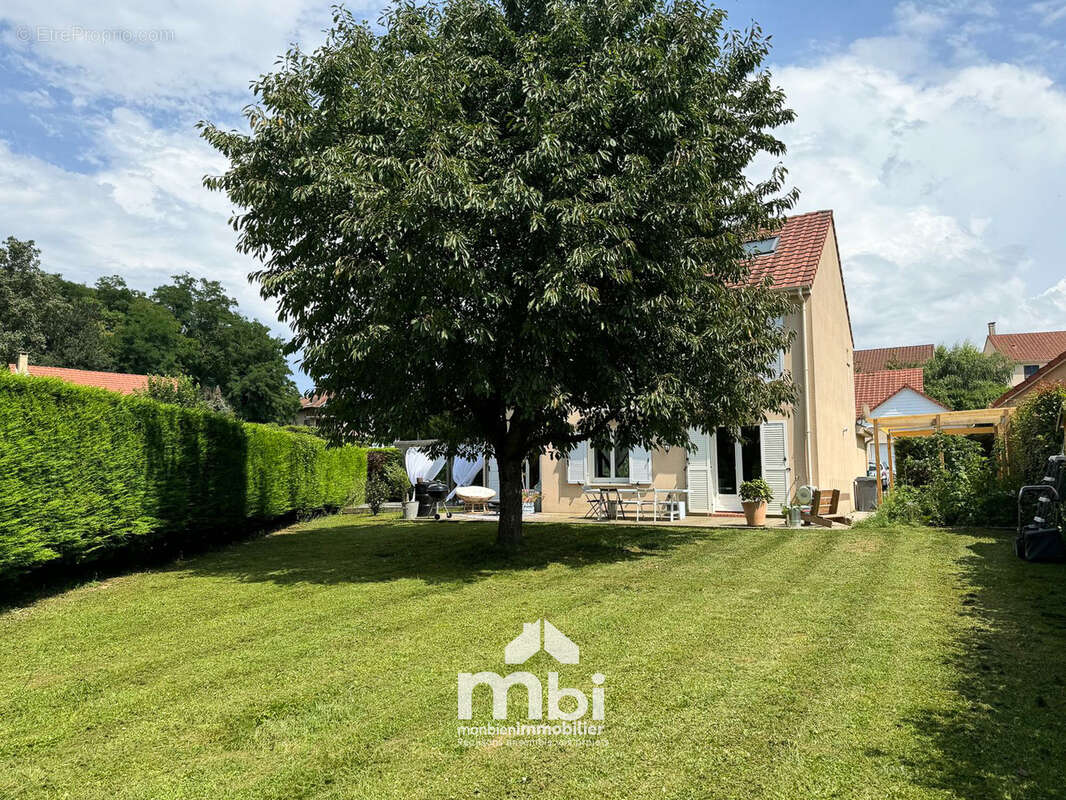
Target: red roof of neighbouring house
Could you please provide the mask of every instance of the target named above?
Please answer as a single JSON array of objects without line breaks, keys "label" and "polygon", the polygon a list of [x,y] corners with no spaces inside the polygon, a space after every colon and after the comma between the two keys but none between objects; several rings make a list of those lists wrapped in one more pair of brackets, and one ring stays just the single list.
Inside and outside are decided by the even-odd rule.
[{"label": "red roof of neighbouring house", "polygon": [[987,340],[997,351],[1016,363],[1047,363],[1066,350],[1066,331],[1039,332],[1004,334],[989,334]]},{"label": "red roof of neighbouring house", "polygon": [[934,352],[934,344],[924,344],[922,345],[888,347],[858,350],[854,350],[854,367],[856,372],[873,372],[884,370],[889,363],[922,365],[933,358]]},{"label": "red roof of neighbouring house", "polygon": [[[55,378],[77,385],[97,387],[126,395],[131,394],[146,388],[149,376],[136,374],[108,372],[30,365],[28,368],[30,376]],[[11,373],[17,373],[16,364],[8,364]]]},{"label": "red roof of neighbouring house", "polygon": [[1066,350],[1049,361],[1034,373],[1020,383],[1012,387],[990,404],[992,408],[999,407],[1004,403],[1016,396],[1025,393],[1035,384],[1040,382],[1053,370],[1066,360]]},{"label": "red roof of neighbouring house", "polygon": [[329,395],[325,393],[320,394],[316,394],[310,397],[301,397],[300,400],[302,409],[312,408],[316,409],[324,407],[328,401]]},{"label": "red roof of neighbouring house", "polygon": [[854,374],[856,417],[862,417],[864,405],[872,410],[902,389],[909,388],[934,402],[939,403],[924,393],[924,380],[922,368],[909,368],[894,370],[885,370]]},{"label": "red roof of neighbouring house", "polygon": [[833,219],[831,210],[823,210],[788,217],[780,229],[765,234],[766,238],[779,237],[774,252],[752,257],[749,262],[750,282],[754,283],[769,277],[777,288],[808,287],[812,285]]}]

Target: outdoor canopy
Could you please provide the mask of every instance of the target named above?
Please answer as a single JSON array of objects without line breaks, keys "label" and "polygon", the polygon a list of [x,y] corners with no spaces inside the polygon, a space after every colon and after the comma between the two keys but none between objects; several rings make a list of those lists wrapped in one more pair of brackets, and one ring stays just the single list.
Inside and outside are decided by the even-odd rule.
[{"label": "outdoor canopy", "polygon": [[441,457],[432,459],[420,449],[410,447],[405,453],[405,465],[408,477],[413,487],[420,479],[424,481],[435,478],[445,464],[445,458]]}]

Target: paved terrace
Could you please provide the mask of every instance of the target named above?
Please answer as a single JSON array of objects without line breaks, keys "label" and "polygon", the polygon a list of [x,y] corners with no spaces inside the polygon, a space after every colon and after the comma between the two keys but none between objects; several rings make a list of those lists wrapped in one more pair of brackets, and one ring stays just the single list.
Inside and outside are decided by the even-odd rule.
[{"label": "paved terrace", "polygon": [[[654,523],[650,516],[642,514],[639,524],[635,518],[625,519],[601,520],[585,518],[580,514],[561,512],[541,512],[523,516],[523,523],[576,523],[598,525],[635,525],[722,528],[748,528],[743,513],[720,513],[709,515],[698,514],[686,516],[684,520],[674,520],[660,519]],[[453,511],[452,521],[496,521],[499,517],[493,513],[470,513],[459,511]],[[784,517],[768,516],[764,525],[755,527],[766,529],[786,528]],[[870,515],[868,512],[852,512],[853,522]],[[363,506],[355,509],[347,509],[345,513],[368,513],[368,509]],[[400,511],[398,502],[385,505],[385,511]],[[423,517],[417,521],[434,522],[432,517]],[[848,527],[834,522],[832,527],[837,529]]]}]

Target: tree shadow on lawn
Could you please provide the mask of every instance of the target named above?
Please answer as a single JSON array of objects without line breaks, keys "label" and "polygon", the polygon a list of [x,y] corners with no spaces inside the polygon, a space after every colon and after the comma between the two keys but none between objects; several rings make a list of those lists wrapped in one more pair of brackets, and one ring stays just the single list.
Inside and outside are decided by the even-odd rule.
[{"label": "tree shadow on lawn", "polygon": [[983,540],[970,546],[961,578],[972,588],[963,598],[961,613],[976,623],[961,643],[952,665],[959,677],[953,688],[966,704],[958,713],[948,716],[941,710],[927,712],[912,722],[933,744],[926,760],[916,765],[920,782],[962,798],[1038,798],[1066,796],[1066,564],[1030,564],[1015,557],[1011,550],[1013,534],[993,533],[994,541]]},{"label": "tree shadow on lawn", "polygon": [[268,581],[280,584],[316,583],[381,582],[411,578],[431,583],[472,582],[502,571],[539,570],[554,564],[574,568],[660,556],[690,541],[715,538],[715,531],[698,528],[655,528],[647,527],[537,524],[524,526],[523,548],[511,555],[494,547],[496,527],[493,523],[451,522],[376,522],[301,528],[242,544],[175,566],[174,570],[196,575],[225,576],[244,581]]}]

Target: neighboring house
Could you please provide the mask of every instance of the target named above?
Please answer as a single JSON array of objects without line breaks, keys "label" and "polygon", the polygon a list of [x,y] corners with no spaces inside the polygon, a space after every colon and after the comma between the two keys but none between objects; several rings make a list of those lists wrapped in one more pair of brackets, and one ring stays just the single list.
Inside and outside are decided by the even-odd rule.
[{"label": "neighboring house", "polygon": [[1017,406],[1032,391],[1038,387],[1050,384],[1066,384],[1066,349],[1064,351],[1041,367],[1022,382],[1014,386],[994,401],[991,407]]},{"label": "neighboring house", "polygon": [[923,344],[923,345],[903,346],[855,350],[854,355],[855,373],[862,373],[876,372],[888,369],[896,369],[906,366],[922,366],[934,357],[934,344]]},{"label": "neighboring house", "polygon": [[[882,417],[947,412],[949,408],[924,393],[924,380],[922,367],[859,373],[854,376],[855,408],[858,429],[862,431],[865,441],[867,464],[875,464],[873,434],[871,420]],[[887,469],[888,465],[887,438],[879,447],[882,466]]]},{"label": "neighboring house", "polygon": [[681,448],[662,449],[598,450],[583,442],[564,459],[541,456],[543,511],[584,513],[587,507],[583,494],[585,485],[624,485],[688,489],[688,510],[698,513],[741,510],[738,488],[742,481],[762,476],[774,490],[773,511],[779,511],[781,503],[790,500],[797,486],[807,484],[840,489],[850,497],[853,477],[865,473],[865,452],[856,440],[853,387],[853,340],[832,212],[822,211],[790,217],[779,231],[746,247],[754,259],[752,279],[772,278],[776,288],[797,298],[797,308],[783,323],[796,334],[790,351],[781,355],[781,366],[792,375],[798,391],[797,402],[786,415],[770,414],[765,422],[744,429],[744,438],[738,441],[724,431],[691,431],[695,451],[689,455]]},{"label": "neighboring house", "polygon": [[1004,334],[996,333],[996,322],[988,322],[988,332],[984,348],[985,353],[999,352],[1016,365],[1011,377],[1011,385],[1016,386],[1034,374],[1042,367],[1066,350],[1066,331],[1056,331]]},{"label": "neighboring house", "polygon": [[316,394],[310,397],[300,397],[301,407],[297,413],[294,424],[296,425],[317,426],[323,414],[328,401],[328,395],[324,394]]},{"label": "neighboring house", "polygon": [[25,355],[19,355],[18,364],[8,364],[9,372],[37,377],[55,378],[69,383],[100,388],[127,395],[141,391],[147,388],[149,376],[136,374],[108,372],[30,365]]}]

